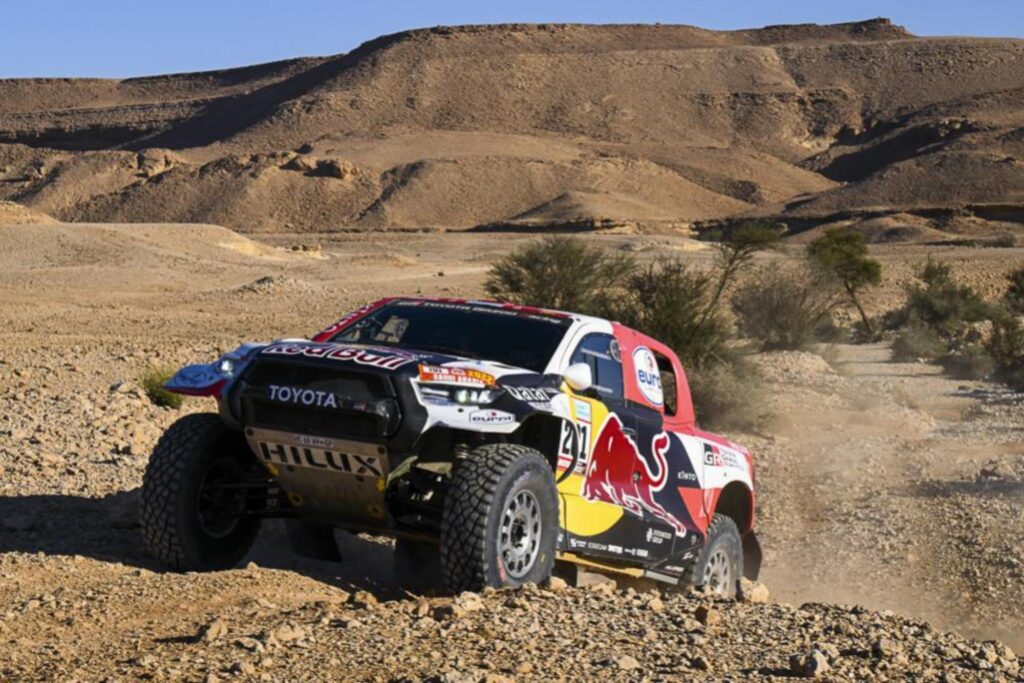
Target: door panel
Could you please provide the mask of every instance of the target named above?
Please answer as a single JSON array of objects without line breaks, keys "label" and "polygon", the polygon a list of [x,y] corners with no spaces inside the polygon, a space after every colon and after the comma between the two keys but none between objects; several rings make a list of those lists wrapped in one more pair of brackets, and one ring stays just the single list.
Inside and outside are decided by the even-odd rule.
[{"label": "door panel", "polygon": [[[574,352],[571,362],[586,362],[591,368],[597,387],[586,396],[571,395],[573,423],[563,425],[559,448],[559,490],[563,500],[566,549],[588,555],[646,564],[666,558],[672,553],[674,534],[667,523],[660,523],[651,515],[650,476],[643,478],[642,473],[650,474],[638,446],[644,439],[636,416],[625,401],[621,354],[613,335],[595,334],[584,338]],[[581,444],[587,444],[585,453],[578,452]],[[660,432],[660,424],[653,431]]]}]

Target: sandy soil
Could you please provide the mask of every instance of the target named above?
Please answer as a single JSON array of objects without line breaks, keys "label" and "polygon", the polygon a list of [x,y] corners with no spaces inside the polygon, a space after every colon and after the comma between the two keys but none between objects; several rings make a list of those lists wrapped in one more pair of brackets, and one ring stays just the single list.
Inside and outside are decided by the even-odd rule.
[{"label": "sandy soil", "polygon": [[[178,413],[151,405],[137,385],[143,370],[200,361],[245,340],[310,334],[353,306],[386,294],[478,295],[490,261],[528,237],[437,233],[383,233],[277,236],[259,244],[216,226],[31,224],[0,227],[0,606],[0,677],[15,678],[202,680],[234,675],[271,680],[313,679],[340,666],[343,678],[478,680],[490,676],[545,677],[544,662],[576,651],[580,674],[606,679],[791,674],[788,656],[822,648],[839,677],[895,676],[907,671],[1014,678],[1013,655],[890,616],[887,609],[978,639],[997,638],[1024,649],[1024,550],[1024,455],[1020,438],[1024,404],[991,385],[950,381],[925,365],[892,363],[884,346],[839,346],[813,353],[765,354],[758,359],[770,383],[777,417],[765,434],[732,434],[757,453],[760,529],[766,552],[764,581],[782,603],[837,602],[869,609],[715,604],[722,617],[717,627],[699,623],[699,599],[672,602],[673,627],[644,594],[546,596],[548,607],[521,608],[514,597],[484,596],[492,616],[449,620],[453,602],[404,600],[390,580],[390,547],[378,541],[339,534],[344,563],[333,565],[295,560],[276,526],[265,529],[248,569],[202,576],[166,574],[146,556],[136,526],[137,490],[151,445]],[[947,248],[942,253],[973,281],[995,287],[1000,274],[1022,258],[1020,250]],[[875,311],[891,305],[926,252],[917,247],[878,247],[888,279],[870,303]],[[593,239],[649,257],[672,252],[701,267],[711,256],[682,238],[611,235]],[[609,630],[602,642],[561,642],[554,627],[565,612]],[[535,634],[513,657],[500,654],[522,627]],[[491,647],[469,637],[478,628],[489,628]],[[209,410],[201,400],[189,400],[185,411]]]}]

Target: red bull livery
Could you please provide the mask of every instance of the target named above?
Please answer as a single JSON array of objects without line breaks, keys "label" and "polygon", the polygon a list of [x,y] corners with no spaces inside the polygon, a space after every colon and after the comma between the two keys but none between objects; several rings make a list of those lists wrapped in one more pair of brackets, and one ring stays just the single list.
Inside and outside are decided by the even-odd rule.
[{"label": "red bull livery", "polygon": [[761,557],[753,530],[755,502],[752,456],[743,446],[698,429],[684,369],[670,348],[637,331],[600,318],[496,302],[453,299],[389,298],[359,308],[313,337],[244,345],[211,363],[185,367],[167,385],[171,391],[216,399],[218,414],[192,414],[176,422],[158,443],[144,478],[142,512],[146,542],[157,557],[181,571],[234,566],[248,551],[264,518],[285,518],[292,547],[299,553],[338,560],[333,533],[336,528],[395,536],[396,576],[414,586],[435,566],[452,591],[543,581],[560,561],[677,584],[698,584],[732,596],[740,576],[756,577]]}]

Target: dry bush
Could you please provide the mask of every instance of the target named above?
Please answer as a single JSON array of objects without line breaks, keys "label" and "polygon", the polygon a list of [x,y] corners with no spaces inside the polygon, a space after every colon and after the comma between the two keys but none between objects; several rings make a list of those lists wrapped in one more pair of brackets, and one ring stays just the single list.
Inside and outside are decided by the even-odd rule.
[{"label": "dry bush", "polygon": [[740,334],[757,342],[762,350],[801,350],[820,340],[819,333],[827,329],[827,323],[831,323],[831,313],[839,301],[834,288],[801,270],[764,269],[738,289],[733,295],[731,303]]},{"label": "dry bush", "polygon": [[164,386],[167,381],[172,378],[175,372],[165,368],[150,368],[141,375],[140,381],[147,396],[154,405],[176,409],[180,409],[183,403],[183,397],[179,394],[168,391]]},{"label": "dry bush", "polygon": [[950,352],[939,360],[944,372],[955,379],[968,380],[980,380],[989,377],[995,369],[995,362],[993,358],[983,346],[976,344],[970,344],[958,350]]},{"label": "dry bush", "polygon": [[736,359],[732,362],[721,364],[687,373],[698,421],[707,428],[726,431],[733,430],[756,432],[763,430],[771,417],[767,392],[762,378],[756,367],[742,359]]},{"label": "dry bush", "polygon": [[606,309],[608,300],[616,295],[619,288],[639,268],[634,258],[628,255],[614,253],[599,247],[590,246],[575,237],[551,236],[520,248],[496,262],[491,269],[484,288],[490,295],[501,301],[599,315]]},{"label": "dry bush", "polygon": [[995,312],[995,308],[971,287],[957,282],[949,265],[929,258],[919,271],[917,277],[924,285],[911,287],[906,305],[894,318],[894,322],[902,326],[917,322],[931,329],[937,335],[951,344],[962,338],[971,324],[991,319]]},{"label": "dry bush", "polygon": [[920,323],[914,322],[898,333],[892,343],[892,352],[894,360],[901,362],[915,362],[921,360],[933,361],[944,355],[948,350],[947,343],[935,332],[930,328]]},{"label": "dry bush", "polygon": [[1003,298],[1003,303],[1012,315],[1024,315],[1024,268],[1018,268],[1007,274],[1008,286]]},{"label": "dry bush", "polygon": [[1024,328],[1021,324],[1019,319],[1010,315],[1003,315],[992,319],[993,327],[991,335],[984,345],[986,351],[993,360],[994,368],[994,377],[1014,389],[1019,391],[1024,390]]},{"label": "dry bush", "polygon": [[638,269],[628,277],[622,295],[611,301],[607,316],[653,337],[672,348],[687,368],[694,369],[707,367],[730,360],[732,353],[729,345],[734,333],[719,307],[714,302],[715,277],[711,274],[692,272],[677,259],[662,259]]}]

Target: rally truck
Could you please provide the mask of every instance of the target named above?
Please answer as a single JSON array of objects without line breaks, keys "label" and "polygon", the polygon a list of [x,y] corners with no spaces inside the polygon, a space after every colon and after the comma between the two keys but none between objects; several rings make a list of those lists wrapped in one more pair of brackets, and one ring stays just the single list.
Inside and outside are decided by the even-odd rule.
[{"label": "rally truck", "polygon": [[314,337],[244,345],[211,363],[184,367],[165,386],[175,393],[216,398],[218,413],[187,414],[169,427],[157,443],[145,472],[141,505],[142,528],[149,549],[161,562],[184,572],[234,567],[249,552],[263,519],[284,518],[291,547],[302,554],[337,559],[334,529],[395,537],[396,575],[412,580],[434,561],[447,590],[457,591],[543,582],[563,562],[732,595],[741,576],[756,576],[761,557],[753,531],[755,508],[753,459],[747,448],[698,428],[684,368],[668,346],[621,324],[585,315],[488,301],[407,297],[383,299],[350,313]]}]

